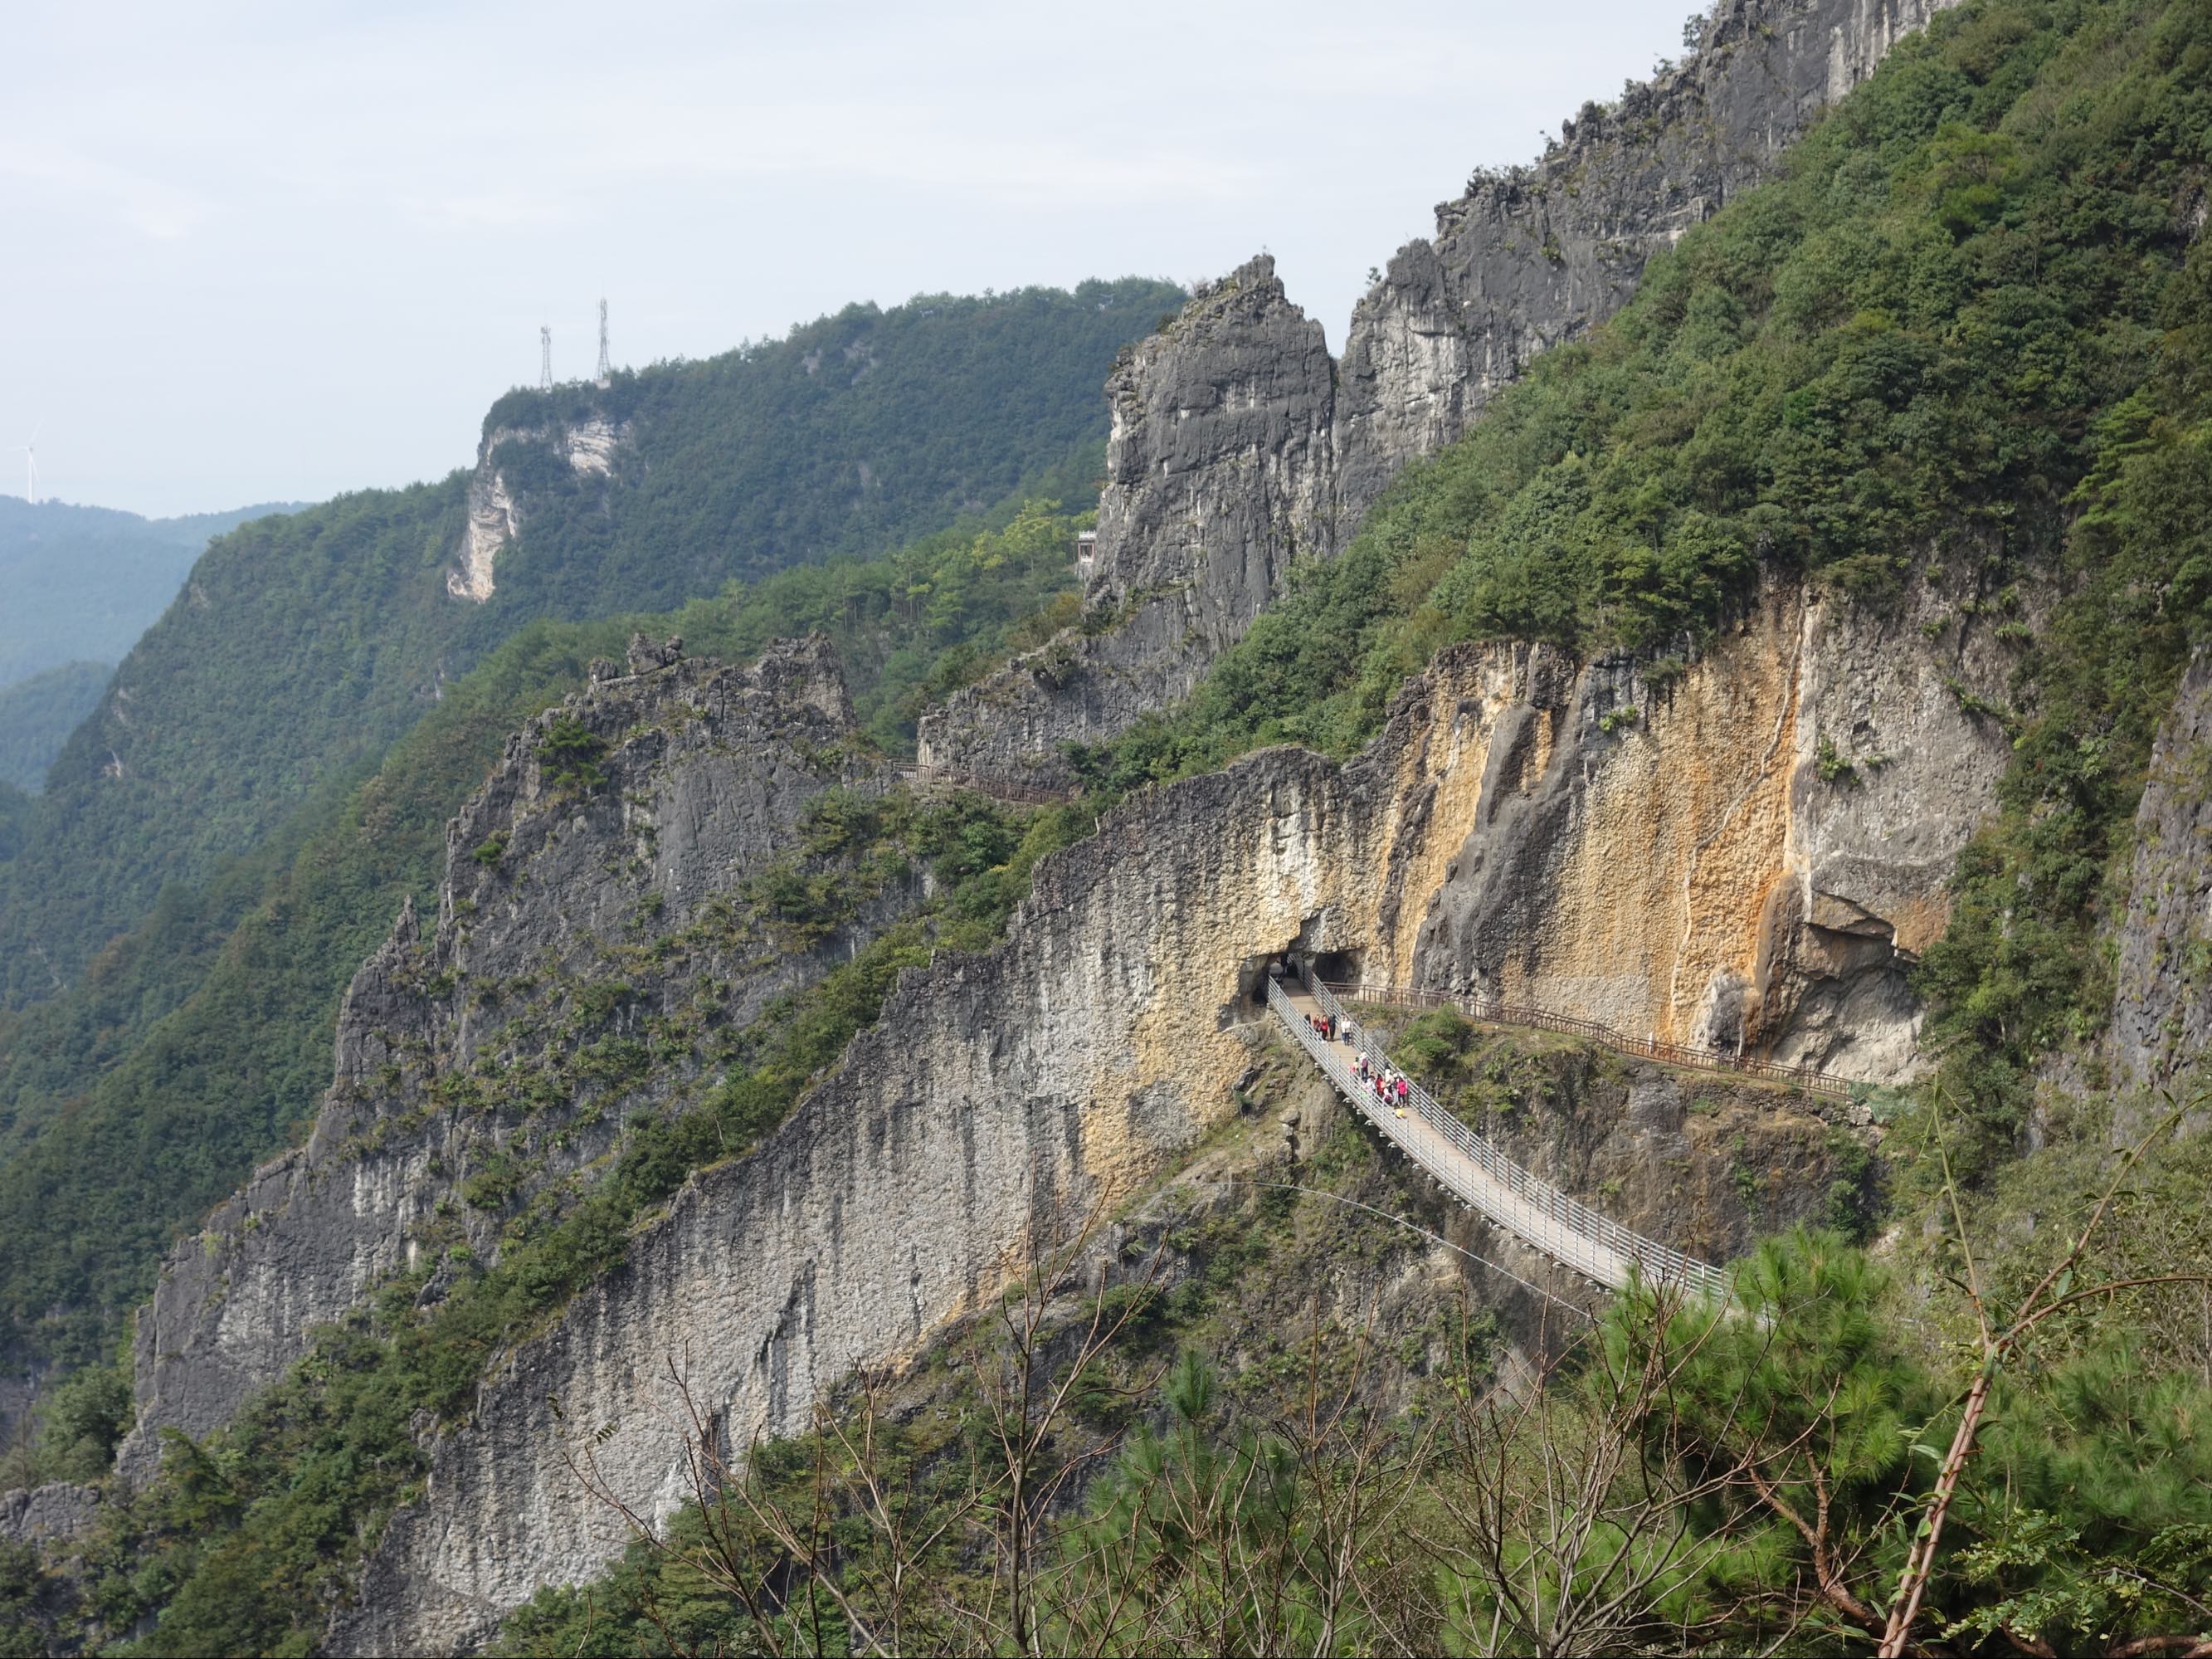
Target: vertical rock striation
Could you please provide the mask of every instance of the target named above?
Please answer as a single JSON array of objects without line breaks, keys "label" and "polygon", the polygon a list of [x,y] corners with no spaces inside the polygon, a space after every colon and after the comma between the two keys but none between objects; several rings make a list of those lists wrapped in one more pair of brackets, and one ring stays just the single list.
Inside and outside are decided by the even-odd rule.
[{"label": "vertical rock striation", "polygon": [[1500,717],[1486,756],[1476,824],[1444,872],[1413,952],[1425,984],[1570,1012],[1635,1032],[1887,1082],[1910,1071],[1921,1016],[1905,972],[1948,922],[1948,883],[1959,850],[1991,811],[2010,747],[1996,720],[1968,712],[1959,692],[1996,702],[2011,665],[1991,629],[1964,617],[1931,641],[1920,624],[1949,616],[1956,593],[1928,583],[1878,610],[1773,583],[1737,625],[1677,677],[1655,685],[1626,661],[1577,665],[1529,649],[1524,692]]},{"label": "vertical rock striation", "polygon": [[[569,1461],[587,1443],[599,1480],[635,1507],[665,1513],[684,1497],[684,1404],[671,1376],[733,1441],[802,1428],[813,1400],[856,1365],[895,1361],[997,1289],[1032,1247],[1064,1239],[1085,1214],[1166,1175],[1234,1105],[1260,964],[1287,945],[1339,955],[1374,981],[1541,992],[1575,983],[1630,1029],[1726,1036],[1880,1077],[1896,1074],[1910,1028],[1864,1015],[1940,917],[1948,861],[2003,762],[2002,735],[1981,731],[1943,685],[1946,675],[1984,685],[2002,666],[1978,638],[1937,650],[1904,615],[1877,621],[1780,587],[1661,694],[1620,665],[1578,665],[1538,647],[1455,647],[1403,690],[1375,744],[1346,766],[1282,748],[1139,798],[1105,821],[1096,837],[1042,861],[1001,946],[905,975],[880,1018],[755,1156],[704,1172],[546,1334],[506,1358],[482,1386],[471,1419],[437,1440],[427,1496],[395,1522],[329,1644],[342,1653],[438,1650],[473,1641],[541,1584],[587,1577],[627,1544],[620,1520],[585,1490]],[[1860,758],[1867,793],[1818,773],[1821,736]],[[1632,696],[1651,702],[1634,723],[1607,722]],[[1730,1240],[1701,1234],[1670,1242],[1712,1250]],[[1706,1215],[1686,1194],[1672,1214]]]},{"label": "vertical rock striation", "polygon": [[919,740],[922,763],[989,776],[1030,768],[1058,782],[1070,778],[1057,759],[1062,744],[1109,738],[1144,714],[1188,695],[1218,654],[1234,644],[1279,588],[1295,557],[1336,551],[1329,451],[1334,373],[1320,325],[1288,301],[1270,258],[1261,256],[1194,295],[1172,325],[1122,354],[1106,386],[1113,415],[1096,554],[1087,594],[1088,619],[923,717]]},{"label": "vertical rock striation", "polygon": [[[2136,817],[2136,841],[2125,912],[2119,927],[2114,1002],[2106,1046],[2115,1085],[2124,1090],[2166,1085],[2185,1075],[2212,1044],[2212,654],[2200,649],[2190,664],[2154,749],[2150,774]],[[2115,1131],[2125,1141],[2150,1127],[2139,1112],[2124,1112]]]},{"label": "vertical rock striation", "polygon": [[[640,1074],[635,1059],[696,1020],[710,983],[713,1022],[741,1027],[776,993],[817,978],[913,896],[898,885],[859,905],[846,925],[804,949],[777,948],[737,902],[745,879],[794,843],[808,806],[834,785],[881,789],[885,770],[845,757],[853,720],[834,657],[820,639],[777,647],[747,670],[682,660],[672,647],[635,643],[628,673],[600,663],[592,686],[515,734],[490,779],[449,825],[440,915],[427,936],[410,903],[349,988],[337,1021],[335,1078],[307,1144],[267,1164],[170,1257],[137,1331],[137,1420],[118,1465],[126,1480],[143,1480],[157,1464],[163,1427],[207,1433],[304,1352],[313,1328],[342,1316],[377,1279],[463,1243],[486,1258],[496,1251],[501,1214],[607,1155],[634,1113],[672,1109],[708,1079],[682,1063]],[[592,752],[601,780],[588,789],[562,769]]]}]

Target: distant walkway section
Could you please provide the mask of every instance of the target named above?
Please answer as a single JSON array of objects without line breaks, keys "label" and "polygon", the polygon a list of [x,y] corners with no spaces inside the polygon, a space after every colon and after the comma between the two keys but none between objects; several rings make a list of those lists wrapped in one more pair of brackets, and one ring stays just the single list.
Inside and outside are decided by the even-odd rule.
[{"label": "distant walkway section", "polygon": [[1447,1111],[1418,1085],[1406,1079],[1404,1093],[1381,1094],[1358,1070],[1358,1055],[1365,1053],[1370,1074],[1396,1069],[1364,1033],[1352,1036],[1343,1005],[1328,985],[1269,975],[1267,1001],[1285,1030],[1361,1115],[1453,1195],[1531,1247],[1596,1285],[1619,1291],[1637,1277],[1648,1284],[1668,1284],[1698,1295],[1724,1297],[1729,1282],[1723,1272],[1619,1225],[1524,1170]]},{"label": "distant walkway section", "polygon": [[1341,1004],[1412,1009],[1449,1008],[1473,1020],[1559,1032],[1587,1039],[1620,1053],[1676,1066],[1727,1073],[1782,1083],[1814,1096],[1848,1102],[1855,1081],[1802,1066],[1791,1066],[1759,1058],[1641,1037],[1600,1023],[1494,1000],[1402,988],[1329,984],[1322,988]]},{"label": "distant walkway section", "polygon": [[919,796],[935,797],[965,792],[1002,801],[1034,805],[1065,805],[1080,798],[1080,788],[1056,788],[1015,775],[978,773],[911,762],[897,768],[900,775]]}]

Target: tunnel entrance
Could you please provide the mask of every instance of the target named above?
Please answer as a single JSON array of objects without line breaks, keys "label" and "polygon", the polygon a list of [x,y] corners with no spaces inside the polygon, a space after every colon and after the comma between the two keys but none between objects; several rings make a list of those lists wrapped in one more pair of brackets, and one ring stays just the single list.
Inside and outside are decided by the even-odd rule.
[{"label": "tunnel entrance", "polygon": [[1224,1012],[1222,1025],[1250,1019],[1255,1012],[1264,1012],[1267,1006],[1267,984],[1271,967],[1278,968],[1286,978],[1296,978],[1295,959],[1288,948],[1256,954],[1245,958],[1238,969],[1237,1000]]},{"label": "tunnel entrance", "polygon": [[1360,952],[1353,951],[1307,952],[1307,961],[1314,977],[1330,985],[1358,984],[1362,978]]}]

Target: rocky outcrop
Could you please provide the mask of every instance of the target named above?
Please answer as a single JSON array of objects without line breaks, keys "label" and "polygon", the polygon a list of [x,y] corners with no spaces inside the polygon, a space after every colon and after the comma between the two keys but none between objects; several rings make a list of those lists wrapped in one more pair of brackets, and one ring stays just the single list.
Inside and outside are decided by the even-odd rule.
[{"label": "rocky outcrop", "polygon": [[[2212,1044],[2212,654],[2200,649],[2190,664],[2154,747],[2150,773],[2136,817],[2136,842],[2125,913],[2118,927],[2114,1003],[2106,1046],[2114,1085],[2124,1090],[2171,1085],[2189,1073]],[[2117,1131],[2124,1140],[2150,1126],[2139,1112],[2126,1112]]]},{"label": "rocky outcrop", "polygon": [[449,1249],[495,1255],[504,1218],[551,1185],[586,1180],[636,1113],[674,1109],[708,1079],[684,1044],[710,1029],[747,1024],[773,995],[819,976],[915,897],[903,879],[860,895],[841,925],[796,947],[745,902],[745,882],[796,843],[809,807],[832,787],[881,790],[888,772],[849,757],[854,725],[836,661],[820,639],[779,647],[746,670],[681,660],[678,643],[638,640],[626,674],[602,662],[590,687],[515,734],[490,779],[447,828],[447,872],[434,930],[424,930],[410,902],[386,942],[356,975],[338,1017],[336,1077],[307,1144],[268,1164],[171,1257],[137,1327],[137,1423],[118,1462],[126,1480],[152,1472],[165,1426],[205,1434],[303,1352],[313,1327],[342,1316],[371,1284],[396,1271],[434,1266]]},{"label": "rocky outcrop", "polygon": [[84,1532],[97,1516],[103,1498],[96,1486],[59,1481],[29,1489],[16,1489],[0,1493],[0,1540],[20,1545],[52,1545]]},{"label": "rocky outcrop", "polygon": [[1186,694],[1279,590],[1292,556],[1337,552],[1398,470],[1463,435],[1492,397],[1537,354],[1607,319],[1627,300],[1649,259],[1734,197],[1771,175],[1786,145],[1949,0],[1723,0],[1688,62],[1564,125],[1564,141],[1532,167],[1473,179],[1466,194],[1437,208],[1436,235],[1407,245],[1355,310],[1340,363],[1328,361],[1318,328],[1287,301],[1265,258],[1245,265],[1121,363],[1109,387],[1115,422],[1087,621],[953,699],[922,723],[924,758],[956,771],[1003,774],[1024,765],[1064,781],[1063,745],[1105,739]]},{"label": "rocky outcrop", "polygon": [[1438,206],[1435,236],[1407,245],[1355,311],[1343,355],[1334,444],[1335,483],[1343,515],[1356,520],[1409,458],[1431,453],[1462,435],[1492,396],[1537,355],[1607,319],[1629,299],[1647,261],[1735,197],[1772,175],[1782,152],[1820,113],[1866,77],[1901,37],[1923,25],[1950,0],[1724,0],[1705,21],[1701,47],[1681,65],[1626,89],[1615,105],[1587,104],[1543,159],[1530,167],[1474,177],[1465,195]]},{"label": "rocky outcrop", "polygon": [[1056,760],[1061,744],[1112,737],[1145,712],[1182,697],[1277,592],[1293,559],[1336,550],[1328,450],[1335,378],[1321,325],[1287,301],[1271,258],[1262,255],[1195,295],[1171,325],[1121,355],[1106,386],[1112,412],[1107,477],[1086,599],[1089,619],[923,717],[919,741],[922,763],[985,775],[1033,767],[1051,781],[1068,777]]},{"label": "rocky outcrop", "polygon": [[[666,1512],[684,1497],[679,1376],[733,1443],[802,1427],[813,1400],[854,1366],[897,1360],[996,1289],[1033,1246],[1063,1238],[1085,1212],[1158,1180],[1236,1107],[1261,963],[1291,944],[1383,982],[1552,990],[1568,980],[1590,987],[1618,1023],[1677,1036],[1738,1019],[1748,1039],[1879,1076],[1896,1070],[1895,1030],[1821,1023],[1894,975],[1942,918],[1942,882],[2003,756],[1945,683],[1987,684],[2002,665],[1980,637],[1930,643],[1914,610],[1878,616],[1780,587],[1660,694],[1624,665],[1579,668],[1534,647],[1457,647],[1405,690],[1370,749],[1341,769],[1302,750],[1274,750],[1140,798],[1105,821],[1096,837],[1042,862],[1001,947],[908,974],[873,1027],[754,1157],[703,1173],[551,1332],[501,1362],[470,1419],[435,1443],[426,1498],[397,1521],[331,1642],[337,1651],[404,1651],[466,1643],[541,1584],[587,1577],[628,1541],[620,1519],[584,1492],[570,1462],[587,1443],[599,1480],[642,1510]],[[1633,1107],[1649,1120],[1618,1158],[1530,1154],[1585,1194],[1664,1139],[1677,1160],[1703,1144],[1678,1091]],[[1646,1208],[1698,1231],[1671,1241],[1724,1249],[1750,1224],[1647,1195]],[[1824,736],[1865,778],[1821,778]],[[1819,1150],[1800,1135],[1775,1156],[1794,1170]],[[1559,889],[1554,915],[1536,914],[1540,883]],[[1652,699],[1634,721],[1617,720],[1629,695]]]},{"label": "rocky outcrop", "polygon": [[497,427],[483,438],[468,493],[468,516],[453,566],[447,571],[447,590],[452,596],[481,605],[495,592],[496,558],[520,535],[525,514],[509,480],[523,447],[551,450],[572,472],[610,483],[617,477],[622,447],[629,436],[629,426],[595,414],[576,421],[530,428]]}]

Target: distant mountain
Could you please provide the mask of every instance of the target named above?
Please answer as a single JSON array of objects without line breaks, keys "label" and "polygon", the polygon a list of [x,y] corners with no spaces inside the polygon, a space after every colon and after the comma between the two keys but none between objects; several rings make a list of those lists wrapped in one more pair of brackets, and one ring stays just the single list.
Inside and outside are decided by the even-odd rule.
[{"label": "distant mountain", "polygon": [[48,669],[0,689],[0,781],[33,794],[40,789],[46,770],[71,732],[96,708],[113,669],[111,663],[78,660]]},{"label": "distant mountain", "polygon": [[191,565],[210,540],[251,520],[299,510],[299,504],[273,503],[156,520],[112,509],[0,496],[0,689],[70,663],[118,662],[174,598]]},{"label": "distant mountain", "polygon": [[20,1006],[64,989],[105,942],[136,925],[166,885],[203,883],[228,858],[254,847],[322,781],[376,763],[459,676],[530,622],[665,608],[792,564],[902,546],[1010,494],[1106,436],[1103,385],[1121,347],[1148,332],[1183,296],[1171,283],[1133,278],[981,297],[924,296],[890,310],[860,305],[725,356],[617,374],[607,386],[511,394],[491,410],[475,469],[405,489],[362,491],[217,538],[165,613],[122,660],[108,692],[56,757],[14,858],[0,864],[0,1006]]}]

